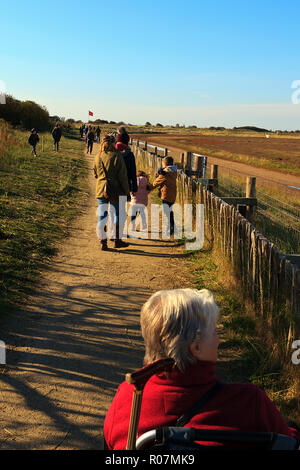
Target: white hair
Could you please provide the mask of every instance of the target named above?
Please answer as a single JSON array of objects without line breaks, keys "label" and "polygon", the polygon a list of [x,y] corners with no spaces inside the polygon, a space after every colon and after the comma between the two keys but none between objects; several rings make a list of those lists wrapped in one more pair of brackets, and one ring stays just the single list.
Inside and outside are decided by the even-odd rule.
[{"label": "white hair", "polygon": [[196,362],[196,360],[190,351],[189,347],[196,339],[204,343],[213,333],[217,323],[219,315],[219,310],[214,300],[213,294],[207,289],[198,290],[190,289],[161,290],[155,293],[150,298],[143,306],[141,312],[141,329],[145,344],[145,354],[144,363],[148,364],[154,361],[165,357],[174,359],[178,368],[182,371],[190,364]]}]

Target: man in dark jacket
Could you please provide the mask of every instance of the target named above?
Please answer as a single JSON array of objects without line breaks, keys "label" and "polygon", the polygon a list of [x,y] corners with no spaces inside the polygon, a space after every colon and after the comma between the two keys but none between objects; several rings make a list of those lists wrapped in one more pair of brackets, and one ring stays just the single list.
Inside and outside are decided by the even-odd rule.
[{"label": "man in dark jacket", "polygon": [[136,169],[136,165],[135,158],[133,153],[128,146],[126,148],[122,153],[126,166],[127,170],[129,187],[131,193],[134,193],[138,191],[137,180]]},{"label": "man in dark jacket", "polygon": [[87,134],[87,153],[88,153],[92,154],[94,139],[95,141],[95,136],[94,132],[90,126],[88,133]]},{"label": "man in dark jacket", "polygon": [[59,144],[62,134],[61,128],[60,127],[57,123],[52,132],[52,136],[54,141],[54,150],[59,151]]},{"label": "man in dark jacket", "polygon": [[100,138],[101,132],[99,125],[96,130],[97,142],[99,143],[100,142]]},{"label": "man in dark jacket", "polygon": [[33,128],[31,131],[31,133],[28,139],[28,143],[32,146],[32,154],[35,156],[37,156],[36,151],[36,146],[39,141],[39,137],[37,133],[36,129]]},{"label": "man in dark jacket", "polygon": [[131,193],[138,191],[136,171],[136,164],[134,155],[128,146],[129,140],[129,136],[124,127],[123,126],[118,129],[116,148],[116,149],[120,151],[124,158],[127,170],[129,187]]}]

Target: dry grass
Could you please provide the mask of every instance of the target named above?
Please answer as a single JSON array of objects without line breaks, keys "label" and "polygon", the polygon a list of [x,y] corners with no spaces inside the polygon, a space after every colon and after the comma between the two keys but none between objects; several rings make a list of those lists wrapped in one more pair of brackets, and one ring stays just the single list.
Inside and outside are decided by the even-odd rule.
[{"label": "dry grass", "polygon": [[83,157],[83,143],[72,134],[63,137],[61,143],[61,149],[59,153],[53,151],[53,143],[51,135],[47,133],[43,134],[44,140],[44,151],[40,143],[37,149],[38,157],[34,157],[31,153],[31,149],[27,142],[28,132],[9,130],[8,135],[8,141],[3,150],[0,162],[0,259],[1,266],[0,283],[1,300],[0,305],[0,312],[6,313],[10,307],[22,301],[31,291],[38,280],[40,269],[55,252],[57,240],[67,234],[70,220],[77,214],[78,202],[84,192],[82,178],[86,171],[86,163]]}]

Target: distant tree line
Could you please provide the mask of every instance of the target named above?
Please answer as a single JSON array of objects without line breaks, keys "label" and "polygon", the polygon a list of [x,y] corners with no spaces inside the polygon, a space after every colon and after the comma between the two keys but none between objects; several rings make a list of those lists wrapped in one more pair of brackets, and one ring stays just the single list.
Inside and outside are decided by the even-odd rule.
[{"label": "distant tree line", "polygon": [[0,105],[0,118],[1,118],[10,123],[13,127],[19,126],[23,128],[28,130],[36,127],[39,131],[46,131],[51,127],[51,123],[50,119],[49,114],[46,108],[30,100],[26,101],[20,101],[9,95],[6,95],[6,103]]}]

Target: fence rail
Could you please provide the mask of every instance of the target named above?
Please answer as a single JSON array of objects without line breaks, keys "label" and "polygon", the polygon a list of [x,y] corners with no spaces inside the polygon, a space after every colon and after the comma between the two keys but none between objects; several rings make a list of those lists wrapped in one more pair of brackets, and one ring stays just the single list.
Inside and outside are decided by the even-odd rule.
[{"label": "fence rail", "polygon": [[[217,245],[222,252],[231,262],[236,274],[241,281],[245,292],[249,295],[255,307],[256,314],[266,320],[271,329],[276,328],[280,333],[278,340],[284,343],[288,349],[292,340],[300,333],[300,266],[291,261],[288,257],[279,252],[278,248],[256,229],[234,206],[227,203],[208,189],[196,179],[186,174],[183,170],[178,170],[178,203],[192,202],[204,204],[205,224],[206,237],[210,240],[212,244]],[[131,147],[139,166],[147,170],[156,171],[161,167],[162,157],[139,146],[139,142],[131,141]]]}]

